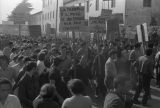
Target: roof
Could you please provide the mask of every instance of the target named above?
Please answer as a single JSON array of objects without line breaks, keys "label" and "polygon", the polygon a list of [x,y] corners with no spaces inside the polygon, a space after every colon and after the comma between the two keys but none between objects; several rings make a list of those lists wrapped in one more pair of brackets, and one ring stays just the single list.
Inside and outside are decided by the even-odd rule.
[{"label": "roof", "polygon": [[63,4],[66,5],[72,3],[70,4],[81,3],[85,1],[83,0],[63,0]]},{"label": "roof", "polygon": [[39,14],[42,14],[42,11],[38,11],[40,12],[37,12],[33,14],[30,15],[32,16]]}]

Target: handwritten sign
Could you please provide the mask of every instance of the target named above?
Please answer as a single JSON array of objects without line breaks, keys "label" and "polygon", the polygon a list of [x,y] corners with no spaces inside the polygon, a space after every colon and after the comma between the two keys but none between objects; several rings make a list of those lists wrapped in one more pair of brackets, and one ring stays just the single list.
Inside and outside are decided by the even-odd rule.
[{"label": "handwritten sign", "polygon": [[106,33],[106,23],[105,18],[97,17],[90,17],[89,20],[89,28],[90,32],[99,33]]},{"label": "handwritten sign", "polygon": [[81,31],[83,27],[84,28],[86,25],[87,27],[87,24],[85,20],[85,7],[83,6],[73,6],[71,7],[61,7],[60,10],[60,31]]}]

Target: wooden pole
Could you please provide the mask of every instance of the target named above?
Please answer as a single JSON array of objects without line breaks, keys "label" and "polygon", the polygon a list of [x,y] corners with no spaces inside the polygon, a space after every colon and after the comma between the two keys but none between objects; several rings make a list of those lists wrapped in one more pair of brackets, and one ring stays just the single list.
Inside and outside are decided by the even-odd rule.
[{"label": "wooden pole", "polygon": [[59,0],[57,0],[56,11],[56,33],[55,38],[57,38],[57,34],[58,26],[58,3],[59,5],[58,1]]}]

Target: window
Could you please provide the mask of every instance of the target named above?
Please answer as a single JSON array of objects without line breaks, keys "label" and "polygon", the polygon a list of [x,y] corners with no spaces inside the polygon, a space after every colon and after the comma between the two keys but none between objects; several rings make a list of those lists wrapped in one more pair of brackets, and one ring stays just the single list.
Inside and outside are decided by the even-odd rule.
[{"label": "window", "polygon": [[89,7],[90,9],[89,2],[90,1],[87,1],[87,10],[85,11],[89,12]]},{"label": "window", "polygon": [[96,11],[100,10],[99,9],[99,0],[96,0]]},{"label": "window", "polygon": [[111,3],[111,7],[114,8],[116,4],[116,0],[112,0]]},{"label": "window", "polygon": [[143,7],[151,7],[151,0],[143,0]]}]

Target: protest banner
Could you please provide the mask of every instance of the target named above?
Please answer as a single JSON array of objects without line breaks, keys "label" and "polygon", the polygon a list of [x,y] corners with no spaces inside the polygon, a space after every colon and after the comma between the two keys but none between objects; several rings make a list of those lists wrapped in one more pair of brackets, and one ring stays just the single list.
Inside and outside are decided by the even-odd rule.
[{"label": "protest banner", "polygon": [[39,25],[30,25],[29,28],[29,32],[31,37],[35,39],[36,39],[41,36],[41,26]]},{"label": "protest banner", "polygon": [[106,33],[106,23],[105,18],[97,17],[90,17],[89,20],[89,28],[90,32],[95,33]]},{"label": "protest banner", "polygon": [[120,37],[125,37],[126,28],[125,28],[124,24],[119,24],[119,27]]},{"label": "protest banner", "polygon": [[78,32],[84,31],[88,31],[88,21],[84,20],[79,20],[81,21],[75,20],[77,21],[66,21],[60,22],[60,31],[80,31]]},{"label": "protest banner", "polygon": [[131,39],[135,39],[135,36],[137,32],[135,27],[130,26],[126,26],[126,29],[125,38]]},{"label": "protest banner", "polygon": [[117,19],[119,23],[119,24],[123,24],[124,23],[123,18],[123,13],[115,13],[111,15],[111,19]]},{"label": "protest banner", "polygon": [[143,42],[141,29],[141,25],[137,25],[136,29],[137,27],[137,30],[138,42]]},{"label": "protest banner", "polygon": [[119,37],[119,23],[118,19],[111,19],[109,20],[108,20],[106,24],[107,28],[107,37],[111,40]]},{"label": "protest banner", "polygon": [[104,9],[102,9],[101,12],[101,16],[99,16],[106,19],[106,20],[110,19],[112,14],[112,10]]},{"label": "protest banner", "polygon": [[148,32],[147,23],[144,23],[143,25],[142,23],[144,30],[145,41],[149,41],[148,36]]},{"label": "protest banner", "polygon": [[138,41],[141,42],[149,41],[148,36],[147,23],[145,23],[141,25],[137,25],[137,29]]},{"label": "protest banner", "polygon": [[86,30],[87,26],[88,26],[88,22],[86,21],[85,20],[85,7],[83,6],[74,6],[70,7],[60,7],[60,30],[61,32],[70,31],[81,31]]}]

